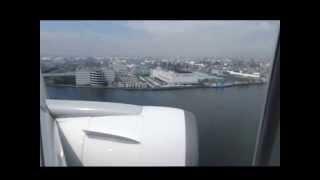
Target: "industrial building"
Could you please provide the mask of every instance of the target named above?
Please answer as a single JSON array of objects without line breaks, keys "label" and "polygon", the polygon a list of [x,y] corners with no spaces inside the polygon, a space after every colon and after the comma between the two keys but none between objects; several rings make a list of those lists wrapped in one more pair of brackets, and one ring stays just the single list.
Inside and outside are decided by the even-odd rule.
[{"label": "industrial building", "polygon": [[199,83],[200,80],[207,79],[216,79],[216,77],[201,73],[197,72],[179,73],[178,73],[171,71],[166,71],[159,68],[155,69],[154,68],[151,72],[151,77],[158,79],[165,82],[170,85],[178,85],[195,84]]},{"label": "industrial building", "polygon": [[231,75],[239,77],[248,78],[252,78],[256,79],[260,78],[260,73],[255,73],[251,74],[239,72],[229,71],[226,72],[229,73]]}]

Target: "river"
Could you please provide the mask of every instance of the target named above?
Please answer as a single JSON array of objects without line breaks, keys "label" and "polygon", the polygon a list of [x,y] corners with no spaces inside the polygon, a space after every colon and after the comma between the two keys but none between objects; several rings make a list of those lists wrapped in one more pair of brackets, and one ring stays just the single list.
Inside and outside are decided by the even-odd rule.
[{"label": "river", "polygon": [[252,161],[258,126],[263,111],[266,94],[266,85],[253,85],[249,86],[244,86],[224,88],[208,88],[186,89],[172,90],[150,91],[132,91],[116,89],[86,88],[64,87],[47,86],[48,97],[54,99],[87,100],[100,101],[117,102],[141,105],[153,105],[177,107],[193,112],[197,119],[199,131],[199,165],[204,166],[235,166],[250,165]]}]

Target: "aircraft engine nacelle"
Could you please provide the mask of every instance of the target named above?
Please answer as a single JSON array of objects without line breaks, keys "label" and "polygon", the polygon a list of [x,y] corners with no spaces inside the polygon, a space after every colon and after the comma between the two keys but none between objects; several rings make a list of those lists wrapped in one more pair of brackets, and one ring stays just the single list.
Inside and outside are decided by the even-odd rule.
[{"label": "aircraft engine nacelle", "polygon": [[192,113],[176,108],[153,106],[140,106],[116,103],[81,101],[57,100],[47,100],[48,107],[58,125],[62,144],[68,166],[196,166],[198,163],[198,138],[196,120]]}]

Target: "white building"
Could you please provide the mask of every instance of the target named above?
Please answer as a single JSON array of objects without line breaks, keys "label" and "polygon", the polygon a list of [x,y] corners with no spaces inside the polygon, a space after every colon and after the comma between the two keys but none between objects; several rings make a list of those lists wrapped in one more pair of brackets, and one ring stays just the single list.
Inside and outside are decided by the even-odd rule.
[{"label": "white building", "polygon": [[172,71],[165,71],[158,68],[157,69],[153,69],[151,72],[151,77],[159,79],[171,85],[191,84],[195,84],[198,83],[201,78],[195,74],[193,73],[176,73]]},{"label": "white building", "polygon": [[105,80],[103,71],[98,70],[90,72],[90,85],[97,86],[103,85],[105,84]]},{"label": "white building", "polygon": [[86,69],[78,69],[75,73],[76,81],[76,85],[89,85],[90,83],[90,71]]},{"label": "white building", "polygon": [[158,68],[156,69],[151,70],[151,77],[160,79],[161,80],[169,84],[173,84],[175,81],[175,73],[171,71],[164,71]]}]

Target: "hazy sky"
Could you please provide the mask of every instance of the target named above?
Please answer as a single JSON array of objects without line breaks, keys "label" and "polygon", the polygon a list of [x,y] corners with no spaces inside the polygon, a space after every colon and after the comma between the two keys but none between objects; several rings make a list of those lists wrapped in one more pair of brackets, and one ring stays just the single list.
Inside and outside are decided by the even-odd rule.
[{"label": "hazy sky", "polygon": [[111,56],[115,55],[132,56],[235,56],[258,57],[273,57],[276,41],[280,27],[280,21],[40,21],[40,55],[47,55],[84,56]]}]

